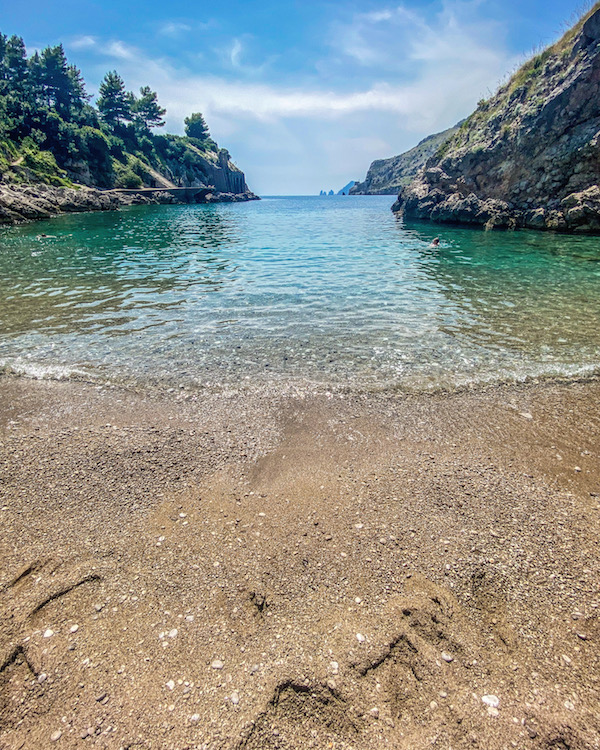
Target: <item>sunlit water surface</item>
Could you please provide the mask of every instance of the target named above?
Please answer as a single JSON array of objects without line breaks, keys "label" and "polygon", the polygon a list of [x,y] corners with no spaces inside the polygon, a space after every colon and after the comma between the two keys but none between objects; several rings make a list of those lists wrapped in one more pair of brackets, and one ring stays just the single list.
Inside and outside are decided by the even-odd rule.
[{"label": "sunlit water surface", "polygon": [[[116,212],[69,215],[46,222],[0,230],[0,364],[6,369],[44,377],[87,377],[95,380],[186,388],[280,381],[336,387],[425,390],[548,376],[576,376],[597,373],[600,365],[600,239],[527,232],[498,232],[404,223],[390,212],[391,197],[270,198],[246,204],[203,206],[142,206]],[[440,248],[429,245],[436,234],[441,236]]]}]

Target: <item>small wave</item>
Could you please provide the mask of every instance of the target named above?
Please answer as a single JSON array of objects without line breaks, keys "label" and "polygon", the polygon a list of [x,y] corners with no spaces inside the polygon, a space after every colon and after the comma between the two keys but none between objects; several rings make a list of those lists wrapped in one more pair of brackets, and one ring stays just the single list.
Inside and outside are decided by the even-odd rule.
[{"label": "small wave", "polygon": [[96,380],[87,372],[71,366],[63,365],[46,365],[38,363],[25,362],[16,360],[12,361],[4,360],[0,360],[0,373],[7,375],[15,375],[40,380]]}]

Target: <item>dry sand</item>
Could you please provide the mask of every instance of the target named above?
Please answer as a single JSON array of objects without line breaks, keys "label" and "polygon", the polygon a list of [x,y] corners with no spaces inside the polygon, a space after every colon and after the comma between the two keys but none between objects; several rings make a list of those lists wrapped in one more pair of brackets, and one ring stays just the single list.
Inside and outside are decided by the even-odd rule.
[{"label": "dry sand", "polygon": [[600,398],[600,383],[542,384],[434,396],[262,393],[151,396],[75,383],[39,382],[0,377],[1,494],[0,509],[0,748],[21,748],[356,748],[600,748]]}]

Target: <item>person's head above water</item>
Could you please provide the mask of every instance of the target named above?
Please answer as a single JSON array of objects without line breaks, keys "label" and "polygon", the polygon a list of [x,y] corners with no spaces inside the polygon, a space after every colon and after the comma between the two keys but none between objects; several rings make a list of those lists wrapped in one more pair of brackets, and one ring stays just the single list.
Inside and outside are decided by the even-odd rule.
[{"label": "person's head above water", "polygon": [[432,242],[431,244],[434,246],[438,246],[440,244],[440,240],[439,237],[435,237]]}]

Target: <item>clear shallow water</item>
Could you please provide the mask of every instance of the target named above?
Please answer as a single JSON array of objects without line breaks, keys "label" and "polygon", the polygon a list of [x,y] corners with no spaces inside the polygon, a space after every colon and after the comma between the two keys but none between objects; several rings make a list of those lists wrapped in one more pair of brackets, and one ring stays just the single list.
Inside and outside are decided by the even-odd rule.
[{"label": "clear shallow water", "polygon": [[[79,374],[105,381],[187,387],[278,380],[367,388],[447,389],[471,383],[523,380],[527,377],[592,374],[600,371],[600,239],[523,232],[507,233],[403,223],[390,212],[391,197],[270,198],[246,204],[203,206],[143,206],[117,212],[69,215],[46,222],[0,230],[0,365],[19,372],[52,377]],[[441,248],[429,247],[436,232],[442,237]]]}]

